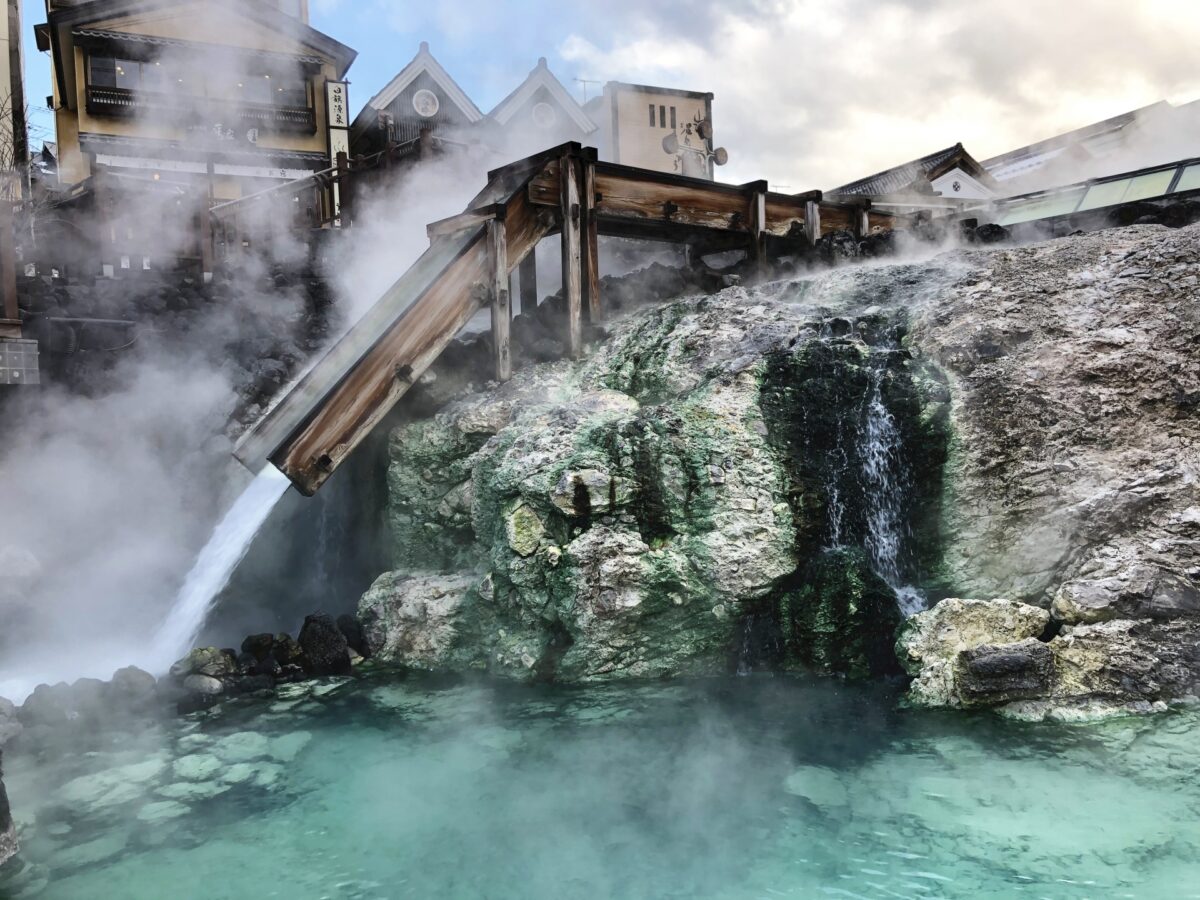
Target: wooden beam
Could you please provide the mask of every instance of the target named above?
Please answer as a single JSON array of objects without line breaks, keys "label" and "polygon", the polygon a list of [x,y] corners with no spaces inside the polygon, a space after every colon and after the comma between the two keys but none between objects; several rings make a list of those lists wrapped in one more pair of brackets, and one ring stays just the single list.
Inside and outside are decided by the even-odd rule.
[{"label": "wooden beam", "polygon": [[583,300],[588,313],[589,322],[597,326],[603,319],[603,309],[599,274],[598,219],[596,212],[595,164],[587,160],[583,166],[582,210],[583,215],[582,276]]},{"label": "wooden beam", "polygon": [[579,162],[577,158],[567,155],[560,160],[561,238],[562,281],[567,315],[567,343],[569,356],[576,359],[582,354],[582,249]]},{"label": "wooden beam", "polygon": [[810,246],[815,246],[821,235],[821,210],[819,201],[810,200],[805,202],[804,224],[805,230],[805,236]]},{"label": "wooden beam", "polygon": [[495,378],[500,382],[506,382],[512,378],[511,350],[510,346],[511,314],[507,252],[506,226],[503,219],[492,219],[486,223],[486,236],[488,247],[489,286]]},{"label": "wooden beam", "polygon": [[455,234],[471,228],[476,228],[497,217],[498,211],[502,212],[504,208],[503,204],[493,204],[439,220],[427,225],[427,236],[432,240],[439,236]]},{"label": "wooden beam", "polygon": [[521,311],[523,315],[537,308],[538,300],[536,253],[531,251],[519,264],[519,283]]}]

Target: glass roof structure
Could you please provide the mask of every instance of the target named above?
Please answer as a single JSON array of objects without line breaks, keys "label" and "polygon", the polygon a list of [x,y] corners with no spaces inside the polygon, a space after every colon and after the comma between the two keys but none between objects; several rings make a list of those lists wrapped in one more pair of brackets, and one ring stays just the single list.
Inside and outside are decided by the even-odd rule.
[{"label": "glass roof structure", "polygon": [[1155,199],[1200,189],[1200,160],[1191,159],[1175,163],[1037,193],[995,202],[992,206],[991,221],[1006,226],[1110,207],[1132,202]]}]

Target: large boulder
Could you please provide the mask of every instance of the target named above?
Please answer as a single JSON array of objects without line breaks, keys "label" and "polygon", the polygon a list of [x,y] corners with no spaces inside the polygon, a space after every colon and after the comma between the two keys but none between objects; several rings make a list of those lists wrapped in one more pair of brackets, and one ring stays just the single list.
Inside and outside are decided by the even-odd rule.
[{"label": "large boulder", "polygon": [[345,637],[339,629],[332,616],[322,613],[317,613],[306,617],[298,638],[299,645],[303,653],[302,664],[307,673],[318,676],[341,675],[349,673],[351,666],[349,648]]},{"label": "large boulder", "polygon": [[1200,622],[1194,618],[1117,620],[1065,627],[1055,634],[1047,611],[1010,601],[947,600],[907,621],[897,642],[897,655],[915,678],[908,693],[912,703],[923,706],[990,707],[1017,718],[1077,720],[1162,709],[1172,701],[1193,697],[1200,686]]},{"label": "large boulder", "polygon": [[360,601],[358,614],[365,645],[370,655],[387,662],[418,668],[448,668],[458,653],[466,651],[468,657],[476,653],[465,638],[479,636],[470,630],[469,610],[464,610],[464,602],[473,590],[475,579],[469,576],[443,576],[432,574],[401,575],[389,572],[380,577]]}]

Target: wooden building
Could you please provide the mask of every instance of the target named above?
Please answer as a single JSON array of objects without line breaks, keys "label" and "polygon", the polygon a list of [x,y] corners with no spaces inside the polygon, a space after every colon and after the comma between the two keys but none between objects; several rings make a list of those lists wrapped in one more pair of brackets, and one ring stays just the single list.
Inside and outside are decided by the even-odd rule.
[{"label": "wooden building", "polygon": [[[337,152],[348,150],[349,119],[346,74],[356,55],[351,49],[309,26],[306,0],[190,0],[47,0],[47,23],[37,29],[39,49],[50,52],[54,77],[51,103],[56,116],[59,205],[100,224],[80,245],[94,244],[102,257],[100,275],[157,266],[162,259],[205,255],[207,208],[328,168]],[[298,222],[329,220],[336,210],[311,208],[319,199],[296,200]],[[205,272],[211,272],[209,261],[200,259]]]}]

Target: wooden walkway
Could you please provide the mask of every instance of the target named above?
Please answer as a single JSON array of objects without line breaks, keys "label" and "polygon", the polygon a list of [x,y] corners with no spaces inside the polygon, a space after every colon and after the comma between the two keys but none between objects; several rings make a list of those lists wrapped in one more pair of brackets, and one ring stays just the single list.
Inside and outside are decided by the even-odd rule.
[{"label": "wooden walkway", "polygon": [[743,247],[765,272],[769,255],[795,253],[800,242],[813,243],[823,234],[842,229],[860,235],[896,224],[891,216],[871,210],[868,204],[823,203],[820,191],[791,196],[768,191],[766,181],[733,186],[601,162],[594,151],[572,142],[488,173],[488,184],[463,214],[428,225],[431,246],[339,342],[330,349],[239,443],[234,455],[255,472],[267,461],[279,468],[304,495],[312,495],[395,405],[479,310],[490,306],[497,380],[511,378],[509,277],[548,234],[561,233],[563,284],[567,310],[565,343],[573,357],[581,354],[583,317],[599,323],[605,315],[598,268],[598,236],[605,235],[687,243],[705,252]]}]

